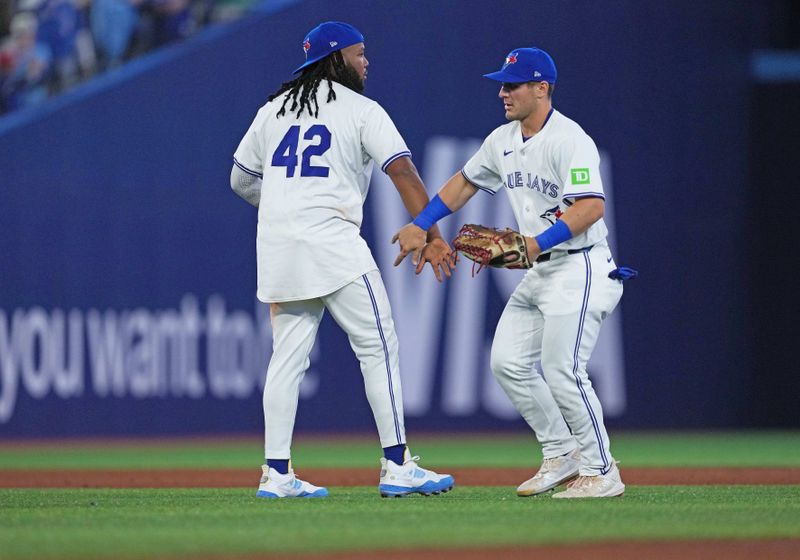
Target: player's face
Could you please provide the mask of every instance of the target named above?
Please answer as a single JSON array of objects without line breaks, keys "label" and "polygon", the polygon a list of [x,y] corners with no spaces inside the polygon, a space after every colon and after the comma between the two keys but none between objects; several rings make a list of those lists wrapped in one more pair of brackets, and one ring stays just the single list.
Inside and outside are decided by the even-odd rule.
[{"label": "player's face", "polygon": [[367,68],[369,63],[365,55],[365,47],[364,43],[357,43],[341,50],[342,56],[346,64],[353,68],[358,75],[363,88],[367,77]]},{"label": "player's face", "polygon": [[546,85],[545,87],[542,82],[528,82],[524,83],[503,83],[498,95],[504,103],[505,115],[508,120],[517,120],[522,121],[537,109],[542,101],[547,99]]}]

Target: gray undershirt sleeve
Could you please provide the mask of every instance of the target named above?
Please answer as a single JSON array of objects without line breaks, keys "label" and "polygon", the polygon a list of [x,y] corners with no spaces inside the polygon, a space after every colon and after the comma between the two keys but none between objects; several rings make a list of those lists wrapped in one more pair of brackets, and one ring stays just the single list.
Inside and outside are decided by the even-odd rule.
[{"label": "gray undershirt sleeve", "polygon": [[230,181],[231,187],[236,194],[255,207],[259,206],[261,188],[262,184],[262,179],[249,174],[245,172],[235,165],[231,169]]}]

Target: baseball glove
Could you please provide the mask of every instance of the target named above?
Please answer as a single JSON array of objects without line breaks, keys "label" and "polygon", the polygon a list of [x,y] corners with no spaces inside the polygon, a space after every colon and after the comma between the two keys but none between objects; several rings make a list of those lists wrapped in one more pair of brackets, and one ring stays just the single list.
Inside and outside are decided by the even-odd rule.
[{"label": "baseball glove", "polygon": [[477,272],[488,266],[499,268],[522,269],[530,269],[532,265],[528,257],[527,248],[524,238],[519,232],[507,228],[502,230],[475,224],[464,224],[453,242],[455,250],[460,251],[468,258],[474,262],[473,269],[473,276],[476,272],[475,264],[479,265]]}]

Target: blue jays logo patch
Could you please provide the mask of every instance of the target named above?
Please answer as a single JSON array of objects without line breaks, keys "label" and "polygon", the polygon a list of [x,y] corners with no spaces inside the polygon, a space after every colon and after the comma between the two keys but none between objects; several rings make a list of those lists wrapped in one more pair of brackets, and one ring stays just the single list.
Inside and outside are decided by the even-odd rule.
[{"label": "blue jays logo patch", "polygon": [[311,46],[310,42],[308,38],[307,37],[303,44],[303,49],[306,56],[307,58],[308,52],[310,50]]},{"label": "blue jays logo patch", "polygon": [[544,212],[540,217],[546,220],[551,224],[555,224],[558,219],[563,215],[563,213],[560,208],[560,206],[556,206],[549,209]]},{"label": "blue jays logo patch", "polygon": [[517,53],[515,52],[508,55],[505,60],[505,64],[504,67],[517,62]]}]

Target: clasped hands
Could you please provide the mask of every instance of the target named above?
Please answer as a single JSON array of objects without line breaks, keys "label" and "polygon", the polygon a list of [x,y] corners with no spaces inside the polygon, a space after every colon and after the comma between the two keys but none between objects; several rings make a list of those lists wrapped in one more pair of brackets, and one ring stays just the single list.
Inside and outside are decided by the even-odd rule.
[{"label": "clasped hands", "polygon": [[451,270],[455,268],[458,258],[457,254],[444,239],[439,236],[434,237],[428,241],[428,232],[410,222],[399,230],[392,238],[392,243],[399,242],[400,251],[394,263],[397,267],[410,253],[412,262],[416,266],[415,271],[417,275],[421,273],[426,262],[430,264],[439,283],[443,281],[443,273],[448,279],[451,275]]}]

